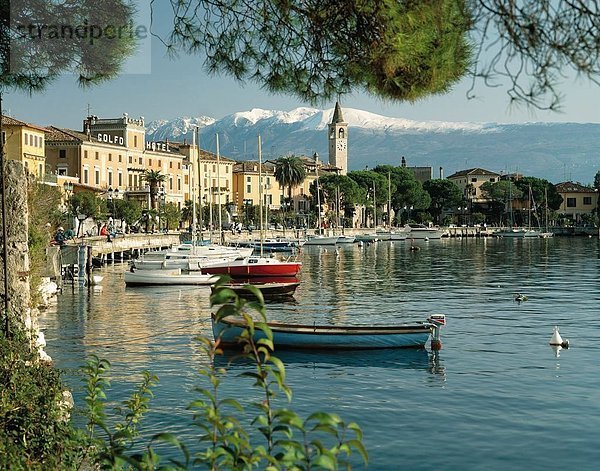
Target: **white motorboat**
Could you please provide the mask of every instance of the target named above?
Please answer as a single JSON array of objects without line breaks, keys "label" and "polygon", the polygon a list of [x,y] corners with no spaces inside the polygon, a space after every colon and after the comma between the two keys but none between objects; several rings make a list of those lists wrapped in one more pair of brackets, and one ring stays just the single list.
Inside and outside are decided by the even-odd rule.
[{"label": "white motorboat", "polygon": [[407,229],[399,229],[397,230],[377,230],[376,235],[377,239],[384,241],[402,241],[407,239],[409,233]]},{"label": "white motorboat", "polygon": [[179,269],[143,270],[137,270],[133,267],[124,273],[124,279],[127,286],[169,285],[210,285],[216,282],[218,277],[209,274],[193,273],[195,272],[184,273]]},{"label": "white motorboat", "polygon": [[346,235],[342,235],[338,237],[338,239],[336,243],[341,244],[350,244],[354,243],[356,239],[355,236]]},{"label": "white motorboat", "polygon": [[421,224],[407,224],[405,227],[407,233],[407,237],[411,239],[439,239],[445,235],[445,232],[437,226],[428,226]]},{"label": "white motorboat", "polygon": [[313,245],[334,245],[338,242],[339,236],[314,235],[315,236],[308,236],[308,237],[304,245],[306,246]]}]

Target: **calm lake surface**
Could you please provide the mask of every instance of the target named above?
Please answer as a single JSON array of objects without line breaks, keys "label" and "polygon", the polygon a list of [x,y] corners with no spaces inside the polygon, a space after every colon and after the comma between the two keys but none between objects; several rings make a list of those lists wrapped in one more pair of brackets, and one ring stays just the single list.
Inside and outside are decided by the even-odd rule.
[{"label": "calm lake surface", "polygon": [[[442,331],[443,349],[436,355],[427,350],[318,353],[280,352],[293,392],[292,408],[304,416],[318,409],[338,413],[347,421],[359,422],[370,457],[369,470],[485,470],[566,468],[576,470],[598,469],[600,417],[600,251],[599,238],[566,238],[515,240],[488,238],[420,242],[421,251],[411,251],[407,242],[379,242],[370,246],[349,245],[332,248],[306,247],[299,256],[303,263],[302,282],[292,302],[268,304],[269,318],[306,323],[377,324],[423,320],[431,313],[446,313],[447,325]],[[191,416],[186,407],[197,395],[191,388],[204,383],[197,370],[207,360],[197,351],[196,335],[210,335],[209,289],[184,287],[125,288],[122,274],[127,266],[118,264],[100,270],[105,276],[101,289],[65,289],[55,305],[39,318],[48,342],[47,350],[74,390],[76,403],[82,404],[81,382],[76,369],[92,353],[111,361],[112,401],[123,400],[139,380],[144,368],[160,376],[151,411],[144,425],[148,433],[168,430],[180,434],[193,449],[200,431],[190,426]],[[247,381],[235,376],[250,367],[237,365],[227,380],[224,392],[245,401],[257,396]],[[557,354],[548,344],[555,324],[572,347]],[[521,304],[514,301],[515,293],[524,293],[530,298]]]}]

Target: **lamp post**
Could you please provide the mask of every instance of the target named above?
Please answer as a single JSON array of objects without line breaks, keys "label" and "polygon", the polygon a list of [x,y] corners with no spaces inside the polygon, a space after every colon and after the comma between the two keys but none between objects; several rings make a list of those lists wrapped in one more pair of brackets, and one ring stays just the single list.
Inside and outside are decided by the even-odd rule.
[{"label": "lamp post", "polygon": [[[157,198],[158,196],[158,227],[159,233],[161,230],[161,215],[165,216],[164,215],[163,212],[165,208],[166,196],[166,191],[163,185],[158,188]],[[166,218],[162,217],[163,221]]]},{"label": "lamp post", "polygon": [[70,197],[73,191],[73,186],[72,182],[66,181],[63,184],[63,186],[65,194],[65,204],[67,215],[69,219],[69,224],[73,224],[73,221],[71,217],[70,201]]},{"label": "lamp post", "polygon": [[79,238],[81,232],[81,237],[84,237],[85,234],[83,232],[83,224],[86,219],[87,219],[87,215],[83,213],[79,212],[77,214],[78,223],[79,222],[77,234]]}]

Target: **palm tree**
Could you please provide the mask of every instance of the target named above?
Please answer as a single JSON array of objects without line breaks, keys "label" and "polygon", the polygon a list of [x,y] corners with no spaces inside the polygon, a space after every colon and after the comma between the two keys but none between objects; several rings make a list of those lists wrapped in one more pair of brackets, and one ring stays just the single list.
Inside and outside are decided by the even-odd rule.
[{"label": "palm tree", "polygon": [[161,183],[163,183],[166,179],[166,175],[162,174],[160,170],[145,170],[142,175],[142,179],[146,181],[149,185],[150,189],[150,196],[151,204],[149,209],[158,210],[158,200],[157,202],[158,189]]},{"label": "palm tree", "polygon": [[[281,157],[275,161],[275,171],[274,175],[277,182],[283,187],[288,189],[288,194],[287,201],[289,206],[292,200],[292,189],[302,183],[306,177],[306,170],[303,162],[299,157],[292,155],[291,156]],[[285,222],[284,224],[284,231],[285,229]]]}]

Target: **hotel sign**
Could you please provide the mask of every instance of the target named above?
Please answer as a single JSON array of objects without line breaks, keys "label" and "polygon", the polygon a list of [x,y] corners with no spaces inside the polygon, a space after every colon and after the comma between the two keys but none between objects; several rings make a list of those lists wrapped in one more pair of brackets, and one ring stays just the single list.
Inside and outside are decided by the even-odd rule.
[{"label": "hotel sign", "polygon": [[148,141],[147,143],[146,141],[146,150],[152,151],[165,152],[170,152],[169,146],[168,143],[164,142],[152,142]]},{"label": "hotel sign", "polygon": [[125,146],[125,144],[124,137],[120,136],[115,136],[110,134],[104,133],[97,133],[96,137],[100,143],[101,142],[116,145]]}]

